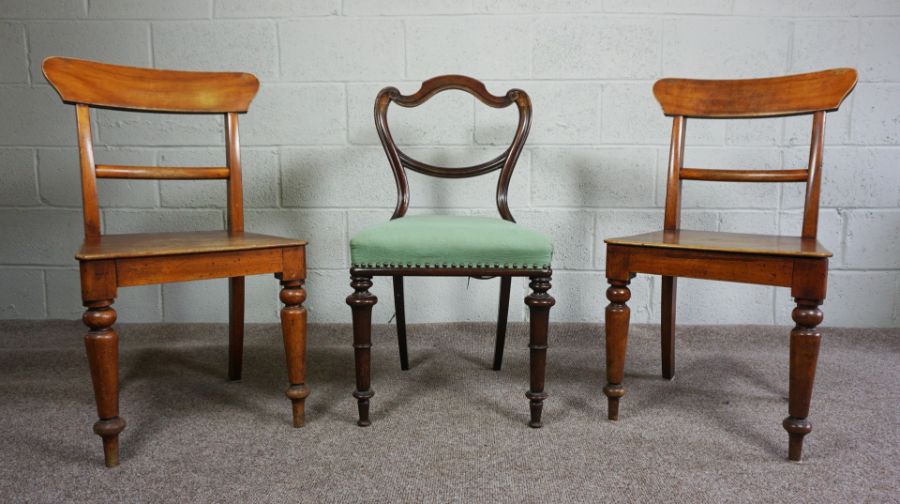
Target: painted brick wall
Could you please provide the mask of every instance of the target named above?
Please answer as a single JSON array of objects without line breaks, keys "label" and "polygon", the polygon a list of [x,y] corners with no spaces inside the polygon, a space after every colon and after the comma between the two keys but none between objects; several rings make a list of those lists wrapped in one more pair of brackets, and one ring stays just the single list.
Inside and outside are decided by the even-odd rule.
[{"label": "painted brick wall", "polygon": [[[243,125],[248,230],[309,238],[309,309],[315,322],[348,322],[348,237],[363,227],[388,219],[395,200],[392,177],[374,131],[371,114],[375,92],[389,84],[411,93],[422,79],[441,73],[465,73],[484,80],[495,94],[516,85],[532,94],[535,113],[532,134],[513,181],[510,200],[518,221],[548,233],[556,243],[553,320],[599,322],[605,300],[603,237],[649,230],[661,226],[668,124],[651,94],[652,81],[663,76],[726,77],[766,76],[837,66],[858,67],[861,79],[853,96],[828,119],[820,239],[835,252],[825,315],[831,326],[900,326],[900,34],[900,2],[893,0],[826,1],[770,0],[3,0],[0,4],[0,308],[1,318],[75,318],[81,314],[74,254],[81,236],[73,109],[62,104],[39,72],[42,58],[56,54],[160,68],[249,70],[261,77],[262,89]],[[420,109],[391,111],[396,137],[421,159],[457,164],[493,156],[511,139],[515,112],[486,109],[461,93],[446,93]],[[99,160],[112,163],[202,164],[224,162],[222,120],[99,111],[94,118]],[[224,182],[103,181],[99,186],[106,232],[213,229],[223,226]],[[783,168],[801,166],[807,153],[810,119],[690,122],[687,163],[717,167]],[[685,227],[765,233],[799,233],[802,192],[793,186],[686,183]],[[789,324],[790,299],[785,289],[684,280],[680,292],[679,320],[685,323]],[[226,289],[223,280],[122,289],[117,305],[122,321],[223,321],[226,316]],[[408,288],[410,321],[493,320],[498,289],[497,280],[410,279]],[[412,174],[412,211],[493,215],[494,175],[466,181],[439,181]],[[259,276],[249,281],[248,320],[276,321],[276,282]],[[632,310],[637,323],[658,318],[659,280],[642,277],[634,281]],[[376,322],[387,322],[393,314],[390,281],[376,281]],[[511,319],[525,320],[523,304],[513,302]],[[524,296],[525,284],[515,283],[515,298]]]}]

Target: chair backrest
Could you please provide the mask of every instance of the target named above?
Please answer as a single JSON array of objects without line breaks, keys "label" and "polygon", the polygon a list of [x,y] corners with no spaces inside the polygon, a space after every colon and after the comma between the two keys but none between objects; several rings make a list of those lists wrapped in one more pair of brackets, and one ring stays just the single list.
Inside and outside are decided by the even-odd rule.
[{"label": "chair backrest", "polygon": [[[406,213],[409,205],[409,185],[405,170],[409,169],[426,175],[445,178],[461,178],[478,176],[501,169],[496,192],[497,207],[502,219],[515,222],[508,206],[507,193],[512,174],[529,132],[531,117],[531,104],[529,96],[521,89],[511,89],[503,97],[490,94],[481,81],[462,75],[444,75],[424,81],[418,91],[411,95],[402,95],[396,87],[383,88],[377,96],[375,104],[375,123],[381,141],[393,171],[398,191],[398,200],[392,219],[403,217]],[[515,103],[519,113],[518,125],[510,146],[498,156],[483,163],[466,167],[454,168],[435,166],[413,159],[398,148],[391,134],[387,120],[388,107],[393,102],[403,107],[416,107],[426,102],[436,94],[450,89],[468,92],[483,103],[494,108],[504,108]]]},{"label": "chair backrest", "polygon": [[[745,182],[806,182],[802,237],[815,239],[817,234],[825,117],[826,112],[835,111],[854,88],[857,80],[857,71],[849,68],[839,68],[810,73],[769,78],[734,80],[663,79],[656,82],[653,91],[665,114],[674,117],[668,163],[667,188],[664,229],[673,230],[679,228],[681,203],[681,180]],[[767,118],[793,115],[812,115],[812,129],[809,159],[806,168],[775,170],[740,169],[736,170],[689,168],[683,167],[686,118]]]},{"label": "chair backrest", "polygon": [[[256,77],[248,73],[189,72],[130,67],[62,57],[49,57],[43,61],[43,73],[65,103],[75,104],[81,174],[85,239],[89,241],[100,237],[100,219],[96,178],[185,180],[222,179],[227,181],[227,210],[229,231],[243,231],[243,198],[237,113],[246,112],[259,87]],[[91,107],[116,109],[129,111],[204,114],[225,114],[226,167],[170,167],[97,165],[94,161],[90,112]]]}]

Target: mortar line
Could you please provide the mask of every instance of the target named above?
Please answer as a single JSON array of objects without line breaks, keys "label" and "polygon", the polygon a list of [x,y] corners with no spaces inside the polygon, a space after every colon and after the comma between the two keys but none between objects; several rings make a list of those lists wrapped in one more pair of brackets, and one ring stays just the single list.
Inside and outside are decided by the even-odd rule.
[{"label": "mortar line", "polygon": [[32,159],[33,167],[32,167],[35,178],[34,185],[39,206],[43,206],[45,202],[42,196],[40,180],[39,160],[38,151],[37,149],[31,149],[31,155]]},{"label": "mortar line", "polygon": [[148,22],[148,46],[150,66],[151,68],[155,68],[155,56],[153,30],[154,22]]},{"label": "mortar line", "polygon": [[22,23],[26,64],[26,69],[27,73],[26,78],[26,82],[27,86],[32,87],[33,83],[32,75],[31,40],[29,32],[28,24]]},{"label": "mortar line", "polygon": [[43,289],[43,315],[45,318],[49,317],[49,298],[48,294],[49,290],[47,283],[48,283],[46,271],[42,269],[40,271],[41,277],[41,281]]}]

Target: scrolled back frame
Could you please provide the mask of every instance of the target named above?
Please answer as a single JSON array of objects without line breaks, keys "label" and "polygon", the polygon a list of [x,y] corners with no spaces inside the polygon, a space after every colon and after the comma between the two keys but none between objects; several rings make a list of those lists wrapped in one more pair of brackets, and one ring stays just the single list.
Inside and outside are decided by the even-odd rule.
[{"label": "scrolled back frame", "polygon": [[[510,180],[530,129],[532,108],[530,98],[524,90],[511,89],[503,96],[496,96],[487,91],[483,83],[470,77],[459,75],[444,75],[424,81],[419,90],[410,95],[403,95],[396,87],[386,87],[379,92],[376,98],[374,112],[376,128],[394,175],[397,189],[397,203],[391,219],[404,217],[409,207],[409,187],[406,169],[426,175],[444,178],[464,178],[477,176],[500,170],[496,194],[498,212],[503,219],[515,222],[508,206],[508,191]],[[518,107],[519,117],[516,131],[510,146],[498,156],[486,162],[465,167],[451,168],[436,166],[419,161],[411,157],[398,148],[391,134],[387,118],[388,109],[391,103],[407,108],[418,107],[435,95],[446,90],[458,90],[466,92],[492,108],[504,108],[514,104]]]}]

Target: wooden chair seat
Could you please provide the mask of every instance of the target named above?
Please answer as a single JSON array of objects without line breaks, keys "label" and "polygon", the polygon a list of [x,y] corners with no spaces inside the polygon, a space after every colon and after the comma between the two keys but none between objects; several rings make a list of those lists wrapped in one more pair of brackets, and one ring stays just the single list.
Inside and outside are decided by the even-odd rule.
[{"label": "wooden chair seat", "polygon": [[219,252],[231,252],[307,245],[306,241],[252,233],[220,231],[207,231],[188,233],[148,233],[103,235],[96,241],[85,241],[74,257],[78,260],[96,260],[141,257],[150,257]]},{"label": "wooden chair seat", "polygon": [[617,245],[686,250],[720,253],[729,253],[752,254],[798,257],[832,257],[832,253],[826,249],[815,239],[792,236],[749,234],[700,231],[680,229],[676,230],[664,230],[624,237],[605,239],[606,244]]}]

